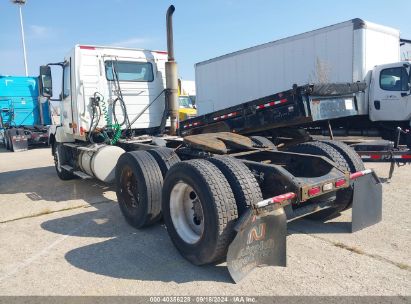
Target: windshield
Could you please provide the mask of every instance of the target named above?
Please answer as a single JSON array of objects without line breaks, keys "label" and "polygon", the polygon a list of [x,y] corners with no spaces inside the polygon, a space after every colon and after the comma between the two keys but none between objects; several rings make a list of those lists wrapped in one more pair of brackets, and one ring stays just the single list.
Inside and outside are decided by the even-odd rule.
[{"label": "windshield", "polygon": [[193,104],[191,99],[190,96],[179,96],[179,102],[180,108],[193,108]]}]

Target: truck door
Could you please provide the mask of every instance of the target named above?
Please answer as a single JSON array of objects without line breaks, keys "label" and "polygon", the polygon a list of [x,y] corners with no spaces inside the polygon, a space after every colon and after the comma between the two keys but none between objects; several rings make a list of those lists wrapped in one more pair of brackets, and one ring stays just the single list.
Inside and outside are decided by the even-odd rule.
[{"label": "truck door", "polygon": [[372,79],[370,86],[369,108],[370,118],[373,121],[403,121],[410,120],[411,116],[411,99],[409,94],[410,72],[410,68],[401,64],[396,63],[376,67],[373,72]]},{"label": "truck door", "polygon": [[63,70],[62,88],[61,99],[61,108],[62,122],[63,128],[65,133],[73,134],[73,120],[72,105],[71,82],[71,71],[70,73],[71,65],[71,59],[70,59],[64,63]]}]

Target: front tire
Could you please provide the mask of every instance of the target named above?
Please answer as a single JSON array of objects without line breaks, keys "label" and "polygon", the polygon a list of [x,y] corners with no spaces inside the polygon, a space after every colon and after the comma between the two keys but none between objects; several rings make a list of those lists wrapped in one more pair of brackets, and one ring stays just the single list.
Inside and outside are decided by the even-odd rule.
[{"label": "front tire", "polygon": [[53,154],[55,166],[57,174],[61,180],[70,180],[75,178],[76,176],[70,172],[61,167],[63,165],[67,163],[69,155],[69,151],[67,151],[67,149],[64,145],[60,143],[56,143],[55,145],[54,154]]},{"label": "front tire", "polygon": [[232,190],[226,179],[216,166],[205,160],[190,160],[175,164],[168,172],[164,181],[162,206],[163,216],[170,238],[183,257],[197,265],[212,263],[220,260],[227,255],[228,246],[234,237],[234,225],[238,215],[237,208]]}]

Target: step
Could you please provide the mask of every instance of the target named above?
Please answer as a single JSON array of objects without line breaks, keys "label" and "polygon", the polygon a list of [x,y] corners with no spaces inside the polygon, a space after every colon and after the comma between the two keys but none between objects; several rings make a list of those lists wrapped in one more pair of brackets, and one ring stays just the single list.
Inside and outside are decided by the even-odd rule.
[{"label": "step", "polygon": [[62,145],[74,148],[77,148],[79,146],[73,143],[65,143]]},{"label": "step", "polygon": [[77,146],[77,149],[80,150],[90,152],[95,152],[98,150],[95,148],[91,148],[87,147]]},{"label": "step", "polygon": [[64,143],[64,147],[65,146],[73,148],[80,150],[89,152],[93,152],[97,151],[97,147],[91,147],[93,148],[82,146],[80,146],[76,144],[72,143]]},{"label": "step", "polygon": [[71,172],[73,169],[74,168],[68,165],[61,165],[61,168],[67,171]]},{"label": "step", "polygon": [[81,171],[74,171],[73,174],[83,179],[89,179],[93,178],[93,177]]}]

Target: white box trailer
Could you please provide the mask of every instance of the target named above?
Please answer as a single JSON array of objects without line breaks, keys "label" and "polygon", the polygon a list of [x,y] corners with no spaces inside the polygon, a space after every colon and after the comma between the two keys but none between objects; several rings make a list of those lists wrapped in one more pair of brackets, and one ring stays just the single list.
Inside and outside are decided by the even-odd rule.
[{"label": "white box trailer", "polygon": [[[341,82],[350,82],[363,81],[369,71],[376,65],[396,62],[400,60],[399,30],[358,19],[354,19],[345,22],[249,48],[195,64],[198,115],[205,114],[290,89],[294,83],[300,85],[308,83]],[[366,114],[368,110],[366,105],[359,105],[359,114]]]}]

